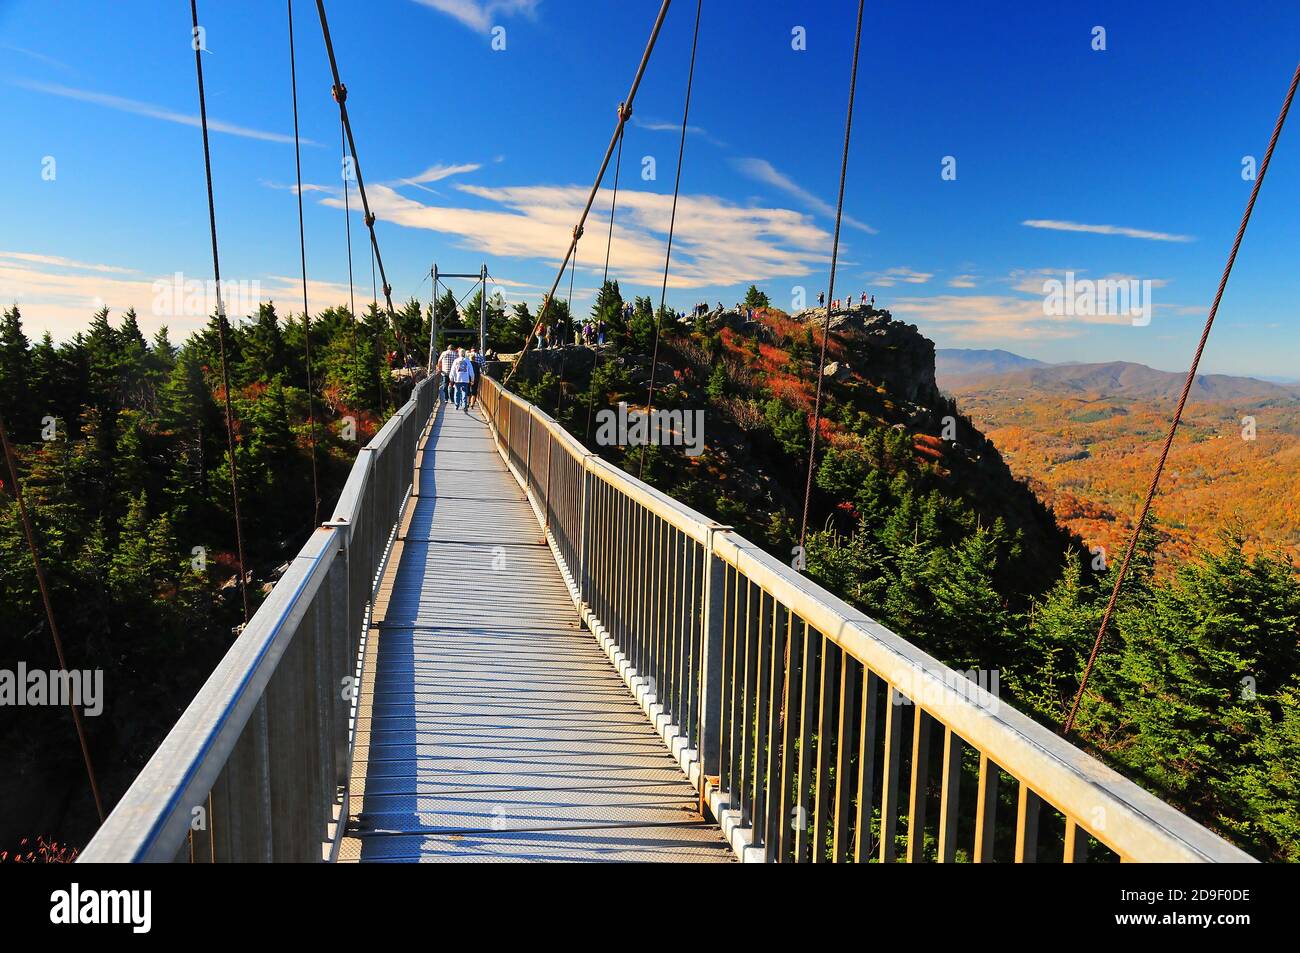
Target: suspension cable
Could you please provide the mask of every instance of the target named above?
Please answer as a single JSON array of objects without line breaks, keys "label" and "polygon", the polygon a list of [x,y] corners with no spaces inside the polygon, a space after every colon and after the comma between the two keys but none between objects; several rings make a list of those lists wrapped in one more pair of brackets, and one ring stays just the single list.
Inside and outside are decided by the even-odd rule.
[{"label": "suspension cable", "polygon": [[1285,121],[1300,82],[1300,63],[1294,73],[1249,197],[1188,373],[1170,426],[1100,624],[1097,635],[1069,713],[1061,728],[1062,735],[1068,735],[1071,731],[1089,679],[1099,654],[1121,590],[1155,496],[1205,348],[1249,221]]},{"label": "suspension cable", "polygon": [[347,107],[347,87],[342,83],[329,29],[323,0],[316,0],[317,7],[333,79],[333,95],[338,107],[350,150],[364,212],[364,219],[369,232],[371,246],[378,266],[379,275],[382,280],[388,314],[405,364],[405,344],[403,335],[395,314],[391,294],[391,286],[388,281],[377,239],[375,228],[376,217],[370,209],[362,175]]},{"label": "suspension cable", "polygon": [[814,413],[811,428],[808,464],[799,540],[800,553],[804,551],[806,537],[820,423],[828,339],[830,333],[831,305],[837,267],[847,169],[849,154],[859,58],[864,5],[865,0],[859,0],[852,65],[849,86],[848,103],[835,222],[831,264],[827,299],[827,309],[821,344]]},{"label": "suspension cable", "polygon": [[574,280],[577,264],[577,254],[576,246],[570,268],[570,276],[569,295],[565,305],[568,316],[565,339],[561,343],[561,351],[560,372],[557,393],[557,402],[554,416],[558,423],[563,397],[567,357],[568,336],[573,334],[573,319],[572,304],[574,285]]},{"label": "suspension cable", "polygon": [[[661,291],[661,302],[658,312],[652,316],[655,330],[647,404],[647,416],[653,413],[653,403],[660,338],[660,324],[666,308],[666,292],[673,241],[682,169],[698,42],[699,28],[703,0],[697,0],[697,6],[690,63],[688,74],[676,172]],[[639,453],[638,479],[643,475],[647,448],[643,443]]]},{"label": "suspension cable", "polygon": [[[204,158],[217,311],[217,326],[227,431],[233,512],[235,528],[240,589],[245,623],[249,622],[250,610],[247,588],[245,555],[240,512],[236,452],[230,378],[228,370],[225,335],[226,319],[221,287],[218,247],[205,94],[200,44],[195,43],[195,55]],[[197,37],[199,27],[196,0],[190,0],[193,28]]]},{"label": "suspension cable", "polygon": [[[350,226],[350,217],[349,176],[347,142],[342,117],[340,119],[341,157],[345,214],[345,232],[349,280],[350,342],[352,357],[353,374],[358,375],[360,354],[357,344],[357,338],[359,322],[355,304],[354,262]],[[382,391],[376,395],[376,408],[382,410]]]},{"label": "suspension cable", "polygon": [[566,301],[566,307],[568,311],[569,321],[571,325],[573,319],[572,306],[572,302],[574,287],[574,278],[576,273],[577,261],[577,250],[575,244],[575,250],[569,271],[570,281],[568,298]]},{"label": "suspension cable", "polygon": [[[397,405],[389,362],[387,353],[383,353],[384,366],[389,367],[390,371],[387,378],[389,383],[388,394],[390,407],[395,409]],[[377,289],[375,283],[375,254],[372,246],[371,253],[372,287],[372,309],[376,312],[378,311],[377,296]],[[405,351],[402,347],[403,362],[405,366]]]},{"label": "suspension cable", "polygon": [[[604,285],[608,280],[608,273],[615,215],[619,184],[621,173],[621,159],[625,130],[620,126],[618,133],[618,142],[615,166],[615,173],[611,199],[609,228],[607,238],[607,245],[602,278],[602,291]],[[625,104],[619,103],[619,113],[621,114]]]},{"label": "suspension cable", "polygon": [[[624,106],[620,109],[618,122],[606,150],[596,178],[574,231],[572,239],[549,292],[543,299],[542,308],[537,320],[544,324],[546,315],[570,257],[574,253],[577,241],[582,233],[584,225],[597,194],[623,128],[632,113],[633,102],[640,85],[670,5],[671,0],[663,0]],[[509,383],[532,343],[531,335],[526,341],[523,349],[502,382],[503,386]]]},{"label": "suspension cable", "polygon": [[313,525],[319,522],[320,496],[317,457],[317,437],[314,410],[314,392],[310,343],[311,321],[308,298],[305,246],[305,234],[302,187],[299,127],[299,116],[296,81],[296,59],[294,37],[292,0],[287,0],[289,49],[291,70],[291,83],[294,123],[295,161],[297,184],[297,196],[304,321],[304,340],[313,494]]},{"label": "suspension cable", "polygon": [[[617,198],[621,174],[621,159],[625,129],[620,128],[618,134],[618,144],[615,165],[615,173],[611,201],[606,253],[601,288],[602,294],[607,283]],[[588,414],[586,430],[586,442],[590,441],[593,416],[595,391],[594,386],[594,376],[600,361],[598,356],[593,361],[591,376],[588,383],[589,397]],[[619,113],[621,114],[625,104],[619,103]]]},{"label": "suspension cable", "polygon": [[[13,486],[13,493],[18,506],[44,607],[47,622],[51,634],[60,671],[68,672],[62,641],[55,619],[51,598],[32,523],[26,506],[14,452],[9,440],[2,416],[0,416],[0,440]],[[105,815],[96,775],[93,766],[83,721],[71,695],[68,701],[97,813],[102,825]]]}]

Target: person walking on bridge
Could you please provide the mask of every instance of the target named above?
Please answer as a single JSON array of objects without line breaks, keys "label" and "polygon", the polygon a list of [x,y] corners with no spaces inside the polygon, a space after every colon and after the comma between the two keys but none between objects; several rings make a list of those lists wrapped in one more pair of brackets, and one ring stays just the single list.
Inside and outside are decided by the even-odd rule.
[{"label": "person walking on bridge", "polygon": [[441,389],[441,398],[444,403],[451,401],[454,388],[451,386],[450,372],[458,355],[449,343],[446,348],[439,356],[439,365],[442,374]]},{"label": "person walking on bridge", "polygon": [[484,373],[485,357],[474,347],[470,347],[468,355],[471,362],[474,376],[469,389],[469,406],[477,406],[480,383]]},{"label": "person walking on bridge", "polygon": [[457,357],[452,366],[450,373],[450,378],[455,389],[454,398],[454,407],[468,413],[470,386],[476,379],[473,361],[465,354],[463,349],[459,349]]}]

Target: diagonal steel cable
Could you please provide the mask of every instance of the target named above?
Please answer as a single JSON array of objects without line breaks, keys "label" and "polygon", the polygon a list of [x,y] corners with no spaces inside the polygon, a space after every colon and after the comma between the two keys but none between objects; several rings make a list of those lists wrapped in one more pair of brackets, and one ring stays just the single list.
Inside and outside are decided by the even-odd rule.
[{"label": "diagonal steel cable", "polygon": [[1178,403],[1115,581],[1093,646],[1068,715],[1061,727],[1061,735],[1068,735],[1072,729],[1088,682],[1098,657],[1116,606],[1120,592],[1152,505],[1205,348],[1240,247],[1273,154],[1300,81],[1300,64],[1297,64],[1241,220],[1203,330],[1180,395]]}]

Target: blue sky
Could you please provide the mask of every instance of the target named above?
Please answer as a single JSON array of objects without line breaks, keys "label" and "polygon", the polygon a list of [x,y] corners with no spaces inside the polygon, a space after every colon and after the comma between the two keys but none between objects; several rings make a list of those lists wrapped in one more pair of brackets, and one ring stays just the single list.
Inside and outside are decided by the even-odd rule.
[{"label": "blue sky", "polygon": [[[1242,178],[1243,156],[1261,157],[1296,60],[1300,6],[1288,2],[1234,3],[968,3],[922,1],[868,5],[838,288],[869,293],[945,347],[1002,347],[1046,360],[1135,360],[1171,370],[1187,364],[1252,183]],[[394,298],[429,297],[428,267],[474,272],[484,260],[508,298],[536,301],[555,273],[659,4],[656,0],[331,0],[327,7]],[[84,325],[100,300],[117,311],[134,304],[147,330],[167,322],[176,339],[200,322],[153,308],[155,279],[211,277],[188,2],[0,0],[0,299],[20,302],[31,336],[49,327],[61,339]],[[733,302],[753,280],[783,308],[826,287],[855,3],[705,0],[669,299],[683,309],[700,300]],[[209,118],[223,124],[212,140],[223,276],[259,284],[283,308],[301,309],[285,4],[263,0],[201,0]],[[1203,366],[1208,371],[1298,377],[1296,202],[1300,195],[1300,114],[1283,134]],[[654,53],[627,137],[611,268],[627,294],[657,292],[695,5],[676,0]],[[311,306],[343,303],[347,297],[338,118],[313,2],[295,2]],[[1070,271],[1082,279],[1148,278],[1155,315],[1146,327],[1123,318],[1044,315],[1042,282]],[[608,194],[601,194],[580,247],[574,307],[586,309],[603,265]],[[358,301],[370,300],[369,256],[355,203],[353,233]],[[956,179],[941,178],[944,156],[956,158]],[[1105,27],[1106,50],[1092,49],[1095,26]],[[505,50],[492,49],[493,27],[504,27]],[[656,179],[641,178],[645,156],[655,159]],[[796,26],[806,33],[806,50],[791,48]]]}]

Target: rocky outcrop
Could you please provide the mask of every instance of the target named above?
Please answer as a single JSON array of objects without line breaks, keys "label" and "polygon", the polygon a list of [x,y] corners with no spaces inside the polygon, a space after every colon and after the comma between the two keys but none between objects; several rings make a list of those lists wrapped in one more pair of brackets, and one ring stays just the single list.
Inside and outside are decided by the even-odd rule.
[{"label": "rocky outcrop", "polygon": [[[529,348],[523,357],[519,372],[527,379],[539,379],[546,372],[568,378],[586,378],[594,366],[597,356],[604,352],[605,348],[595,349],[581,345],[565,345],[559,347],[539,349],[535,347]],[[513,362],[518,359],[518,355],[502,355],[503,360]]]},{"label": "rocky outcrop", "polygon": [[[933,342],[923,336],[915,325],[894,320],[888,310],[865,307],[836,310],[830,317],[831,332],[840,333],[848,346],[847,362],[857,374],[870,381],[883,385],[888,391],[909,402],[924,405],[932,405],[940,395],[935,380],[935,348]],[[792,319],[816,328],[824,326],[827,315],[826,308],[810,308],[792,315]]]}]

